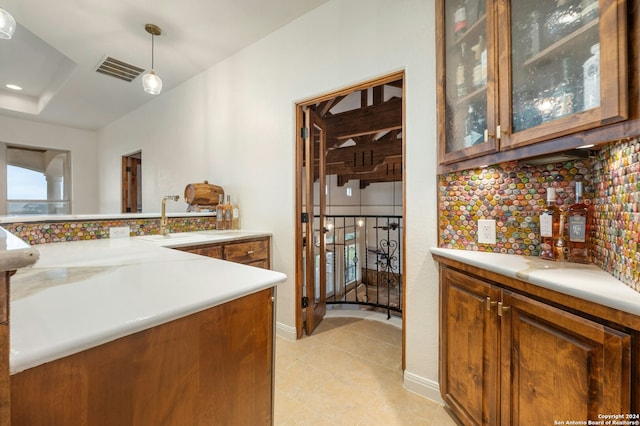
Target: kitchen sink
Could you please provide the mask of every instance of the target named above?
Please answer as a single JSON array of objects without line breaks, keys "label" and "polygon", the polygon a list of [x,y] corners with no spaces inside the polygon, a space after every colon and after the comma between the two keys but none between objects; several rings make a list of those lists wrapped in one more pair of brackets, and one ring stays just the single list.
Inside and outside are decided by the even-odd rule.
[{"label": "kitchen sink", "polygon": [[186,243],[190,243],[204,241],[211,239],[208,236],[199,234],[189,233],[171,233],[166,235],[148,235],[136,237],[137,239],[150,242],[156,243],[160,245],[172,245]]}]

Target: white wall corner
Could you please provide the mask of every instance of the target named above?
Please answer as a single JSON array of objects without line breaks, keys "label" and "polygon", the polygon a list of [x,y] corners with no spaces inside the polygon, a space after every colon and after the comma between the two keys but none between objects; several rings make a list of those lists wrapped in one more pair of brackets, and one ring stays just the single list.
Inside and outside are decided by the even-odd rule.
[{"label": "white wall corner", "polygon": [[281,337],[290,341],[297,341],[297,335],[295,327],[292,327],[280,322],[276,322],[276,336]]},{"label": "white wall corner", "polygon": [[408,390],[418,394],[438,403],[445,404],[440,394],[439,383],[435,381],[422,377],[405,370],[404,373],[404,387]]}]

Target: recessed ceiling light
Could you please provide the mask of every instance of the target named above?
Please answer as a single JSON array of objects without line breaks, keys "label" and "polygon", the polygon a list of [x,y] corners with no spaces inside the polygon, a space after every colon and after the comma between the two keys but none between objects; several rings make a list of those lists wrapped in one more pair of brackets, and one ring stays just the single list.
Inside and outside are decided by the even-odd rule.
[{"label": "recessed ceiling light", "polygon": [[6,84],[6,87],[12,90],[21,91],[22,89],[23,88],[19,86],[14,84]]}]

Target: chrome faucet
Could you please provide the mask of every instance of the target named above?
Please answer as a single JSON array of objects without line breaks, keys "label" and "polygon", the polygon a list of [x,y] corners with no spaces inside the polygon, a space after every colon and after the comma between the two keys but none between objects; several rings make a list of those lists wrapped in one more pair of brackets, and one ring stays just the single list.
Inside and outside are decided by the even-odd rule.
[{"label": "chrome faucet", "polygon": [[179,201],[179,195],[172,195],[168,196],[164,196],[162,200],[161,218],[160,225],[160,235],[168,235],[168,222],[166,214],[166,201],[168,200]]}]

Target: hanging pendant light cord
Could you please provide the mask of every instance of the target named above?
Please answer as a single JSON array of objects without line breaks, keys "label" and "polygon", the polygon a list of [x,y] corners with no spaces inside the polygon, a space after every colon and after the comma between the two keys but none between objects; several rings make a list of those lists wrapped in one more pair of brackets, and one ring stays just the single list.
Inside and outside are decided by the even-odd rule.
[{"label": "hanging pendant light cord", "polygon": [[150,34],[152,35],[152,52],[151,59],[152,65],[151,69],[154,70],[154,38],[155,38],[154,34]]}]

